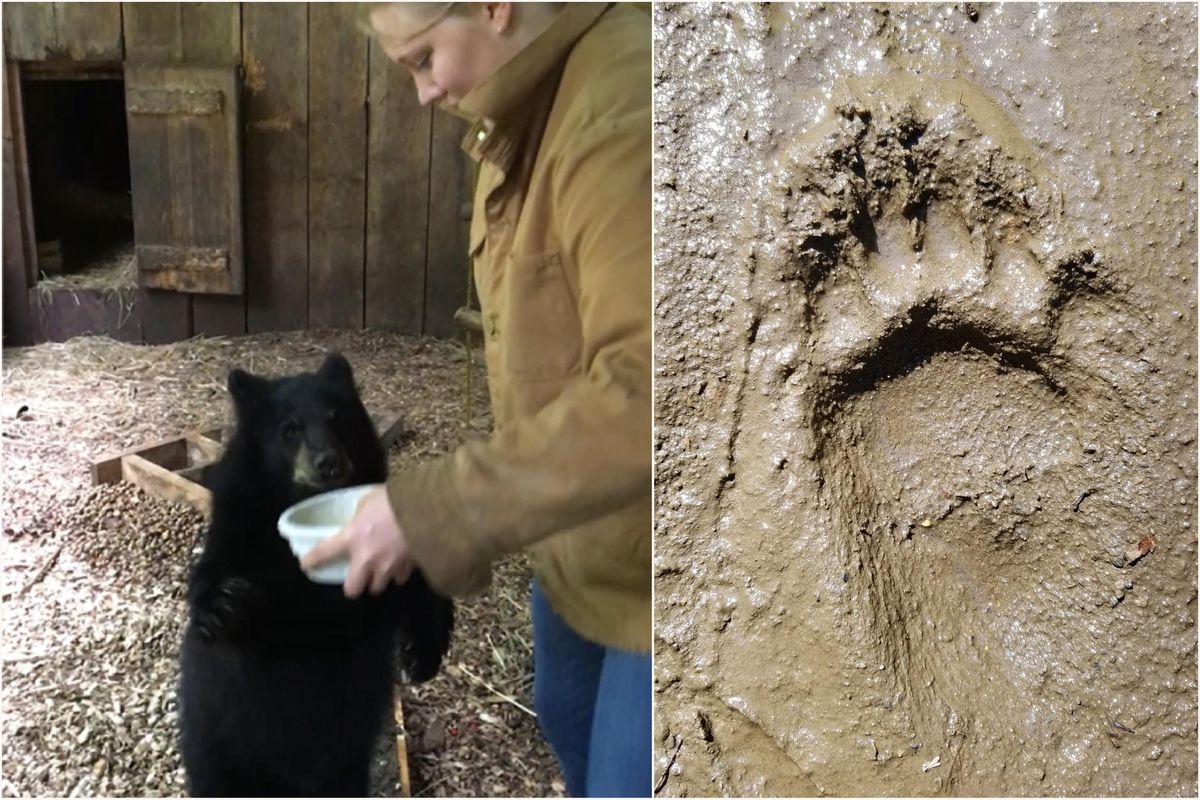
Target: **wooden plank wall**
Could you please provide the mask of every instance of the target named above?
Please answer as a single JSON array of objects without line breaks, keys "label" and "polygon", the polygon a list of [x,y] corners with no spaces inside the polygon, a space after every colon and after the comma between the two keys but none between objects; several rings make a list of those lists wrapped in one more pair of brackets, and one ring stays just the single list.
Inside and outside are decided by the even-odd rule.
[{"label": "wooden plank wall", "polygon": [[[180,26],[182,33],[184,63],[208,66],[227,66],[240,64],[242,56],[241,25],[241,9],[238,3],[187,3],[180,6]],[[192,335],[239,335],[246,331],[246,297],[210,294],[192,295]],[[210,234],[214,245],[229,223],[223,219],[213,219],[208,222]],[[188,143],[189,152],[201,152],[196,142]],[[213,207],[224,207],[218,203]]]},{"label": "wooden plank wall", "polygon": [[454,311],[466,303],[466,272],[458,266],[465,263],[462,255],[469,239],[469,221],[461,213],[462,206],[472,197],[472,171],[469,160],[461,150],[461,141],[467,130],[464,120],[442,113],[435,113],[433,120],[433,134],[431,140],[431,174],[438,176],[430,188],[429,246],[426,268],[425,333],[441,337],[455,336]]},{"label": "wooden plank wall", "polygon": [[245,73],[245,133],[244,137],[245,217],[247,272],[247,323],[249,332],[307,328],[308,292],[308,5],[288,3],[277,4],[243,3],[243,40]]},{"label": "wooden plank wall", "polygon": [[358,4],[320,4],[310,6],[309,23],[311,30],[322,34],[310,37],[309,73],[308,276],[308,325],[359,329],[364,326],[365,236],[367,169],[367,91],[368,39],[355,26]]},{"label": "wooden plank wall", "polygon": [[3,10],[5,59],[4,70],[4,222],[3,275],[4,345],[30,344],[44,336],[32,287],[34,279],[34,232],[32,210],[25,204],[30,192],[20,78],[12,60],[34,60],[55,59],[85,61],[122,60],[121,7],[118,3],[95,3],[86,7],[67,3],[7,4]]},{"label": "wooden plank wall", "polygon": [[[125,60],[132,64],[181,64],[184,60],[184,33],[181,23],[180,6],[175,4],[128,3],[123,5],[123,24],[125,47]],[[142,330],[145,341],[150,344],[162,344],[189,338],[193,333],[193,303],[190,295],[170,291],[140,290],[137,303],[142,322]],[[164,150],[160,157],[151,159],[151,163],[165,163],[172,142],[159,140],[156,144]],[[163,219],[164,224],[173,229],[176,221]]]},{"label": "wooden plank wall", "polygon": [[93,61],[122,60],[121,3],[57,3],[4,3],[4,41],[6,58],[12,60],[88,60]]},{"label": "wooden plank wall", "polygon": [[370,44],[369,103],[369,144],[367,212],[366,287],[365,325],[417,333],[424,330],[426,269],[416,267],[427,264],[428,216],[431,185],[431,109],[420,107],[410,79],[386,58],[381,48],[373,40]]},{"label": "wooden plank wall", "polygon": [[3,305],[3,342],[5,346],[32,344],[35,337],[32,314],[29,302],[30,268],[24,233],[26,216],[18,200],[17,142],[14,134],[13,103],[15,99],[10,65],[5,61],[3,76],[3,174],[7,176],[3,183],[3,280],[0,289]]},{"label": "wooden plank wall", "polygon": [[224,335],[315,327],[384,328],[415,334],[456,336],[453,314],[466,297],[468,227],[461,210],[471,197],[471,166],[458,146],[466,127],[459,120],[418,105],[410,79],[358,27],[359,3],[4,3],[5,62],[62,59],[243,66],[243,197],[247,293],[239,297],[142,291],[138,300],[140,320],[147,342],[169,342],[195,335]]}]

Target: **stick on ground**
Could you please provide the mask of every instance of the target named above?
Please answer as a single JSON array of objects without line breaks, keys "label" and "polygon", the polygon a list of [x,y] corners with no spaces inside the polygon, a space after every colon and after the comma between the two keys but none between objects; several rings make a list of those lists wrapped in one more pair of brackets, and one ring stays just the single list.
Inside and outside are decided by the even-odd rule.
[{"label": "stick on ground", "polygon": [[[46,560],[33,578],[25,584],[15,593],[15,597],[22,597],[35,585],[43,580],[56,563],[61,553],[65,546],[65,543],[59,545],[56,549]],[[10,592],[3,595],[0,599],[6,602],[13,598],[14,594]]]},{"label": "stick on ground", "polygon": [[532,717],[536,718],[538,714],[510,696],[496,689],[481,678],[474,674],[462,664],[460,663],[457,668],[469,678],[475,682],[481,685],[508,703],[514,706]]}]

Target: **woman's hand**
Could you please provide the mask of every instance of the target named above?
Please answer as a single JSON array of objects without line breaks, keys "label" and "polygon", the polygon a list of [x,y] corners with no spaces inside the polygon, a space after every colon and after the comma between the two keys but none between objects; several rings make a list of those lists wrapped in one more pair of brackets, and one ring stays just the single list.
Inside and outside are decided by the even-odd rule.
[{"label": "woman's hand", "polygon": [[410,558],[405,537],[392,511],[385,486],[381,484],[369,491],[360,501],[353,517],[338,534],[318,544],[301,559],[302,570],[309,571],[334,558],[348,556],[350,561],[349,571],[343,587],[345,595],[350,598],[358,597],[368,585],[372,594],[379,595],[393,582],[404,583],[412,573],[414,566]]}]

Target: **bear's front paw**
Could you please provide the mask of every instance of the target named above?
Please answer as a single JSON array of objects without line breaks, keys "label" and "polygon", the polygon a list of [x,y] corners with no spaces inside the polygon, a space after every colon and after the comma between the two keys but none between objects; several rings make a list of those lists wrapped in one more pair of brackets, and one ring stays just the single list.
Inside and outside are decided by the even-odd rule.
[{"label": "bear's front paw", "polygon": [[213,641],[234,635],[244,627],[254,593],[253,587],[248,580],[238,577],[229,577],[217,581],[205,590],[197,592],[193,608],[193,623],[198,633],[206,640]]},{"label": "bear's front paw", "polygon": [[423,683],[436,676],[440,668],[442,660],[442,653],[425,645],[412,642],[403,642],[399,649],[399,655],[402,682],[410,684]]}]

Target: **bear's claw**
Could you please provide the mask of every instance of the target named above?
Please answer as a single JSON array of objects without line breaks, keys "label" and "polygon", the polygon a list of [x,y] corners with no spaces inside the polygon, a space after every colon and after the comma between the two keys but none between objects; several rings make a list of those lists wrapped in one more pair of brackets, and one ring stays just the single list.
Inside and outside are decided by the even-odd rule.
[{"label": "bear's claw", "polygon": [[238,577],[229,577],[219,581],[212,587],[197,593],[197,601],[193,608],[193,624],[202,637],[208,641],[213,641],[224,635],[234,634],[245,625],[246,608],[253,595],[253,587],[248,580]]}]

